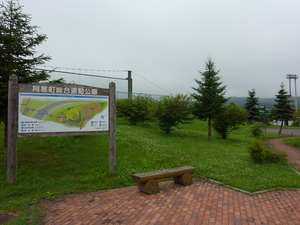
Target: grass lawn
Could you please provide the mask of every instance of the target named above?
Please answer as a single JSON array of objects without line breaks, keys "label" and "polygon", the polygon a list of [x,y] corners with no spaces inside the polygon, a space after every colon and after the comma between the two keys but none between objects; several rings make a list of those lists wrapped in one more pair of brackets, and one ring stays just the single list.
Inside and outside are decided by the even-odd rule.
[{"label": "grass lawn", "polygon": [[[131,174],[182,166],[191,166],[196,167],[196,172],[192,175],[205,179],[210,178],[250,192],[273,188],[300,188],[300,177],[288,163],[254,165],[247,150],[249,143],[252,139],[249,126],[243,126],[238,130],[232,132],[226,140],[219,138],[215,133],[212,140],[207,141],[207,123],[202,121],[195,121],[191,124],[183,125],[182,129],[173,131],[168,136],[154,124],[143,126],[131,126],[125,121],[117,119],[117,171],[113,174],[108,174],[108,135],[94,136],[45,137],[23,138],[18,138],[18,183],[11,185],[7,185],[6,169],[1,163],[0,168],[0,213],[8,210],[22,212],[22,217],[9,224],[26,224],[29,205],[36,204],[43,199],[50,199],[60,195],[65,194],[135,185],[132,179]],[[282,137],[285,135],[271,134],[266,134],[265,138]],[[0,140],[3,140],[3,126],[0,130]],[[0,150],[0,158],[3,159],[3,149]],[[34,220],[38,222],[38,212]]]},{"label": "grass lawn", "polygon": [[300,148],[300,138],[295,138],[291,139],[285,139],[282,141],[286,142],[286,143],[296,147]]}]

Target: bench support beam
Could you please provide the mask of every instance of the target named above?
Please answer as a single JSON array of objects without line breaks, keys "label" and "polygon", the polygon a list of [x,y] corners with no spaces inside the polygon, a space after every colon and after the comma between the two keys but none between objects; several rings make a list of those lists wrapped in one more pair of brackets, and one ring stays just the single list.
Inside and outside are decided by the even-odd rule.
[{"label": "bench support beam", "polygon": [[159,192],[159,188],[158,183],[156,180],[152,179],[148,181],[143,183],[138,184],[138,189],[143,192],[151,195],[152,194]]},{"label": "bench support beam", "polygon": [[184,185],[188,185],[192,183],[192,174],[188,172],[184,173],[183,175],[172,178],[174,179],[174,183]]}]

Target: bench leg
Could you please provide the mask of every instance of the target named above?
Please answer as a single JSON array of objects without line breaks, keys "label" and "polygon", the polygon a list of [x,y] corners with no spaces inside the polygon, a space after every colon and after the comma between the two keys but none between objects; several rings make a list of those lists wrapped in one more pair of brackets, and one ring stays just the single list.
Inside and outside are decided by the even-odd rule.
[{"label": "bench leg", "polygon": [[138,184],[138,189],[141,191],[151,195],[152,194],[159,192],[158,182],[156,180],[152,179],[153,180],[150,180],[144,183]]},{"label": "bench leg", "polygon": [[184,185],[188,185],[192,183],[192,174],[188,172],[184,173],[183,175],[172,178],[174,179],[174,183]]}]

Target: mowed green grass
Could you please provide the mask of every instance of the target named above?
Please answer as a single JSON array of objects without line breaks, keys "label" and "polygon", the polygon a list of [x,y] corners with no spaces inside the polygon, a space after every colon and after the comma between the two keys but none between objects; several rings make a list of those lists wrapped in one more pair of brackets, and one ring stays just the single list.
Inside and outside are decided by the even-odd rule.
[{"label": "mowed green grass", "polygon": [[285,141],[286,143],[296,147],[300,148],[300,138],[293,138],[289,139],[284,139],[284,143]]},{"label": "mowed green grass", "polygon": [[[131,174],[183,166],[192,166],[197,168],[193,176],[205,179],[213,179],[238,188],[251,192],[274,188],[300,188],[300,177],[287,162],[275,164],[254,165],[247,150],[249,144],[252,139],[249,126],[243,126],[238,130],[232,132],[226,140],[222,139],[215,134],[212,140],[207,140],[207,122],[195,120],[192,124],[182,125],[182,129],[173,131],[168,136],[154,124],[143,126],[131,126],[125,121],[117,119],[117,160],[116,173],[108,174],[108,135],[92,136],[78,136],[18,138],[18,174],[17,183],[12,185],[7,184],[6,170],[2,163],[0,167],[0,211],[13,210],[22,212],[23,216],[11,224],[22,224],[27,219],[29,205],[36,204],[43,199],[51,199],[59,195],[134,185]],[[266,134],[265,138],[282,137],[277,134]],[[1,145],[0,156],[3,160],[3,150]],[[3,127],[1,127],[1,140],[3,140]]]}]

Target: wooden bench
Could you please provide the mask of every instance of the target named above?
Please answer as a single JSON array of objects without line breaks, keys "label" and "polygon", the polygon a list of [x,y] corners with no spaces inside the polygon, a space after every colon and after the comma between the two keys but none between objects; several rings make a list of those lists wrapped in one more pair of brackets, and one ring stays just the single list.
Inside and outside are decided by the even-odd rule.
[{"label": "wooden bench", "polygon": [[144,173],[134,174],[132,175],[134,182],[138,184],[138,188],[139,190],[148,194],[153,194],[158,192],[159,190],[158,184],[156,180],[168,178],[173,177],[174,181],[174,183],[184,185],[188,185],[192,183],[192,174],[196,169],[197,168],[186,166],[182,167],[181,167],[163,170],[148,172]]}]

